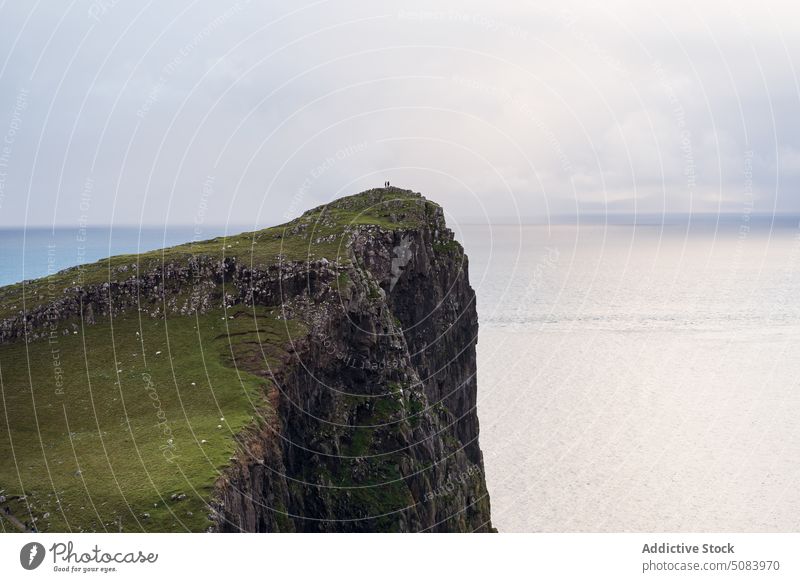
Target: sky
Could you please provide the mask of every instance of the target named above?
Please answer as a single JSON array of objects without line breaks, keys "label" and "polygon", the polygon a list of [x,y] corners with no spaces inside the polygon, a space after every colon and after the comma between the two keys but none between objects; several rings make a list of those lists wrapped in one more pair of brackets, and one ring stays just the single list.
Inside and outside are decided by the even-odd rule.
[{"label": "sky", "polygon": [[800,87],[796,55],[800,55],[800,7],[791,2],[579,2],[371,1],[213,2],[209,1],[45,0],[0,3],[0,227],[107,225],[240,225],[250,229],[281,223],[318,204],[385,183],[413,189],[442,204],[453,221],[480,223],[548,221],[561,217],[630,214],[800,214]]}]

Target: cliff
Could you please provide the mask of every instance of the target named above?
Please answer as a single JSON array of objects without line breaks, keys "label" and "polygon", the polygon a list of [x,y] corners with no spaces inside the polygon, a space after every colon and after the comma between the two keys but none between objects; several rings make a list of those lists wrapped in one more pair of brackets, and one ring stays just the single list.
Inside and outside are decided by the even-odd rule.
[{"label": "cliff", "polygon": [[[312,210],[284,226],[133,257],[115,257],[90,268],[64,271],[55,277],[0,289],[0,363],[4,371],[25,353],[30,368],[31,353],[58,342],[63,360],[77,337],[105,337],[104,325],[111,329],[117,381],[109,390],[109,411],[126,399],[127,383],[148,376],[164,416],[160,432],[128,428],[124,442],[133,441],[152,487],[144,487],[143,499],[156,499],[152,511],[115,509],[113,521],[97,509],[84,529],[108,529],[108,523],[126,523],[118,529],[255,531],[491,531],[490,508],[478,438],[475,347],[478,329],[474,291],[469,287],[467,258],[445,223],[441,207],[413,192],[392,188],[367,191]],[[17,510],[39,515],[52,505],[69,521],[63,500],[55,506],[45,497],[48,485],[37,483],[36,503],[16,495]],[[170,363],[158,382],[160,354],[144,345],[144,334],[163,336]],[[197,389],[200,362],[207,369],[217,361],[217,379],[208,382],[211,396]],[[118,488],[129,506],[124,487],[96,475],[88,491]],[[66,394],[85,395],[77,376],[64,379]],[[113,326],[138,342],[117,350]],[[96,432],[107,452],[111,438],[98,423]],[[92,363],[92,373],[111,381],[114,370],[102,372]],[[184,332],[186,349],[177,354],[174,345]],[[56,405],[59,397],[44,393],[38,397]],[[128,426],[135,407],[132,403],[124,408]],[[62,522],[50,516],[52,530],[63,528]],[[155,331],[147,331],[139,320],[151,321]],[[10,479],[0,470],[0,489]],[[130,363],[119,360],[126,350],[131,352]],[[149,350],[151,362],[139,361]]]}]

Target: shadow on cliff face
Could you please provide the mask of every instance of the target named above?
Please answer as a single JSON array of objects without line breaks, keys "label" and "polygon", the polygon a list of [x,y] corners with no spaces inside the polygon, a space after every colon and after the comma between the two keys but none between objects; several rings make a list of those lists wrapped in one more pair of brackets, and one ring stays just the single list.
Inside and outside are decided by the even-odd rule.
[{"label": "shadow on cliff face", "polygon": [[[259,433],[253,438],[272,443],[266,458],[249,458],[233,467],[219,486],[218,528],[226,531],[491,531],[489,496],[485,484],[476,410],[476,346],[478,330],[475,295],[469,284],[466,255],[445,225],[441,208],[416,195],[409,202],[421,218],[413,227],[349,226],[344,244],[348,257],[329,270],[307,265],[322,293],[301,293],[290,299],[301,319],[317,317],[309,335],[298,342],[292,359],[276,379],[278,394],[278,426]],[[404,190],[400,205],[380,190],[366,204],[381,206],[396,216],[407,210],[410,196]],[[320,319],[320,304],[328,305]]]},{"label": "shadow on cliff face", "polygon": [[[475,347],[478,328],[474,293],[469,284],[466,256],[444,223],[442,208],[409,191],[389,187],[347,197],[313,210],[284,226],[130,256],[120,256],[0,290],[0,360],[14,364],[7,398],[15,424],[6,427],[18,443],[40,446],[28,433],[32,389],[53,433],[44,437],[55,467],[64,474],[59,500],[85,508],[95,497],[106,500],[94,512],[46,511],[55,529],[175,531],[187,530],[256,531],[491,531],[490,508],[478,438]],[[61,464],[73,440],[85,436],[103,447],[73,471]],[[141,395],[140,371],[149,378],[170,435],[153,428],[153,408]],[[59,371],[64,365],[67,386],[53,393],[52,342],[60,342]],[[34,493],[49,474],[42,465],[24,476]],[[36,515],[48,502],[37,499],[18,509]],[[64,419],[43,410],[62,411],[73,410],[70,428],[61,429]],[[160,451],[166,439],[178,453],[166,460]],[[98,433],[100,423],[111,427]]]}]

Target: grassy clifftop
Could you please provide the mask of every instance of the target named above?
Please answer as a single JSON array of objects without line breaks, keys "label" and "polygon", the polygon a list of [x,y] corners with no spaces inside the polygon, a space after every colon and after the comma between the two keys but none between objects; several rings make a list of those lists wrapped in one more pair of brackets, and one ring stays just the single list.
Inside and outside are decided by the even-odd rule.
[{"label": "grassy clifftop", "polygon": [[264,347],[265,369],[277,366],[289,336],[302,333],[294,323],[277,320],[269,310],[217,310],[201,315],[160,320],[125,318],[84,327],[79,334],[66,336],[53,343],[14,344],[0,347],[1,402],[0,427],[0,487],[14,516],[41,531],[203,531],[209,523],[205,504],[217,476],[235,452],[235,435],[256,418],[268,414],[263,396],[270,382],[236,366],[236,360],[251,341]]},{"label": "grassy clifftop", "polygon": [[157,269],[163,265],[184,263],[195,257],[208,257],[219,260],[231,259],[256,269],[283,262],[303,262],[325,258],[329,260],[347,260],[347,252],[343,245],[350,230],[371,225],[394,229],[411,228],[426,220],[428,215],[436,205],[413,192],[396,188],[384,188],[365,191],[310,210],[288,223],[270,228],[181,245],[135,255],[119,255],[90,264],[65,270],[48,277],[7,286],[0,288],[0,321],[23,310],[30,311],[65,293],[73,293],[79,288],[127,279],[138,272],[143,273]]},{"label": "grassy clifftop", "polygon": [[[84,316],[45,319],[55,332],[28,343],[22,338],[0,346],[0,500],[0,507],[31,528],[41,531],[202,531],[210,525],[208,503],[216,479],[237,453],[238,440],[245,427],[271,423],[273,374],[288,361],[294,344],[309,331],[301,318],[288,318],[281,304],[230,304],[219,284],[202,289],[211,299],[209,309],[184,315],[151,316],[135,309],[118,314],[96,313],[88,323]],[[366,226],[400,229],[416,227],[437,207],[417,194],[393,188],[367,191],[309,211],[285,225],[137,255],[117,256],[41,279],[0,288],[0,320],[23,317],[32,310],[45,310],[57,298],[104,288],[104,284],[136,279],[170,264],[186,263],[199,256],[216,262],[232,259],[255,270],[283,263],[305,263],[325,258],[332,263],[348,262],[348,231]],[[14,520],[0,516],[3,530],[15,531]]]}]

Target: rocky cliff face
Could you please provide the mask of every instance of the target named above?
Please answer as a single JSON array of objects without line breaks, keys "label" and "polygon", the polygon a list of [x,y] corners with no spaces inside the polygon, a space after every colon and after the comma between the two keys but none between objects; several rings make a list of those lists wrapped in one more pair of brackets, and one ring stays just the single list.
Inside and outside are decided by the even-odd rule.
[{"label": "rocky cliff face", "polygon": [[[445,224],[442,208],[411,192],[392,188],[369,191],[313,210],[278,231],[253,232],[251,247],[279,245],[279,252],[266,262],[231,252],[220,258],[195,252],[162,254],[157,262],[117,260],[108,266],[109,279],[101,283],[72,282],[68,271],[62,278],[66,287],[58,296],[7,315],[0,325],[0,342],[44,340],[53,320],[68,320],[72,327],[61,325],[59,333],[69,333],[79,323],[92,325],[96,318],[135,312],[153,317],[179,316],[237,304],[278,308],[282,318],[301,324],[289,343],[272,352],[281,355],[277,365],[263,356],[269,345],[232,346],[232,365],[264,379],[264,397],[257,420],[238,437],[239,451],[214,485],[211,500],[213,531],[340,531],[461,532],[491,531],[489,496],[485,484],[476,405],[476,346],[478,327],[474,293],[469,284],[467,257]],[[17,303],[11,289],[6,303]]]},{"label": "rocky cliff face", "polygon": [[[487,531],[491,530],[489,500],[484,478],[476,408],[476,370],[475,349],[478,328],[474,292],[469,285],[466,255],[445,225],[441,208],[419,197],[415,201],[425,218],[411,228],[364,226],[350,229],[343,246],[349,260],[341,262],[336,276],[321,276],[312,268],[313,284],[288,300],[304,320],[313,320],[309,335],[296,344],[292,361],[276,375],[271,397],[277,412],[270,423],[244,441],[242,457],[218,484],[217,527],[223,531]],[[383,204],[383,192],[376,192],[368,203]]]}]

